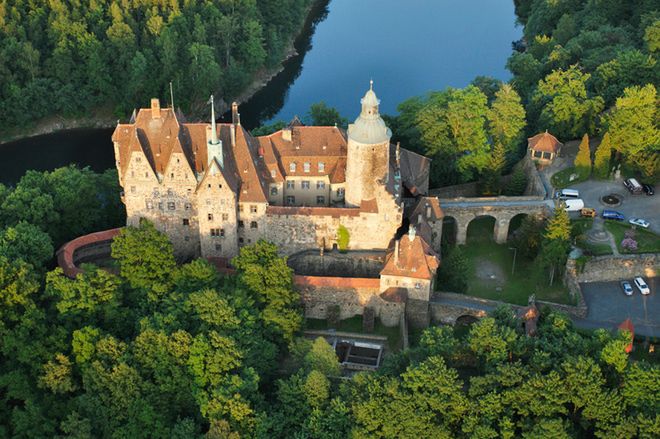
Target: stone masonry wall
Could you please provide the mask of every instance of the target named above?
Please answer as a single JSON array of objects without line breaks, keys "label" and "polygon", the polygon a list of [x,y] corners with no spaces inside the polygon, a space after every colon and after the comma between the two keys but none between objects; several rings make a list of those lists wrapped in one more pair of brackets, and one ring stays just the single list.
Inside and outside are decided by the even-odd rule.
[{"label": "stone masonry wall", "polygon": [[656,277],[660,271],[660,259],[658,254],[641,254],[637,255],[628,255],[619,257],[611,256],[604,256],[591,258],[587,261],[583,270],[577,273],[577,278],[578,282],[617,281],[624,278],[631,279],[636,276],[651,277]]}]

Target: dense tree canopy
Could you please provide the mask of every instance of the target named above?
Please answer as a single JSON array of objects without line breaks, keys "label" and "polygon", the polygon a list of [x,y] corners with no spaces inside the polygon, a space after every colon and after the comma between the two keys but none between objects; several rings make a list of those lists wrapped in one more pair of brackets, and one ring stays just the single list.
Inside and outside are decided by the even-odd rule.
[{"label": "dense tree canopy", "polygon": [[8,0],[0,4],[0,99],[0,130],[25,123],[55,113],[72,116],[82,114],[93,108],[108,107],[118,115],[127,115],[136,106],[145,103],[151,97],[168,97],[168,83],[172,82],[177,105],[187,110],[214,91],[228,99],[235,96],[249,84],[258,70],[280,62],[292,39],[300,29],[310,0],[223,0],[216,2],[194,1],[169,1],[116,2],[105,0],[94,2],[74,2],[63,0],[36,3],[23,0]]}]

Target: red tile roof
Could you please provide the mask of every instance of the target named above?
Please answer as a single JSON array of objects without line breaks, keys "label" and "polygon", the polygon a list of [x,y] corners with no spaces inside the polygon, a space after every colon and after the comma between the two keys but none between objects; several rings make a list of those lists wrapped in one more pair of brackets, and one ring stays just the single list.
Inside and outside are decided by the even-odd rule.
[{"label": "red tile roof", "polygon": [[528,149],[531,149],[535,151],[548,152],[557,153],[557,152],[563,144],[557,140],[558,139],[546,131],[544,133],[540,133],[528,139]]},{"label": "red tile roof", "polygon": [[387,275],[409,277],[429,280],[433,278],[439,266],[439,256],[421,236],[408,234],[402,237],[397,248],[396,242],[389,248],[384,267],[381,272],[381,275]]}]

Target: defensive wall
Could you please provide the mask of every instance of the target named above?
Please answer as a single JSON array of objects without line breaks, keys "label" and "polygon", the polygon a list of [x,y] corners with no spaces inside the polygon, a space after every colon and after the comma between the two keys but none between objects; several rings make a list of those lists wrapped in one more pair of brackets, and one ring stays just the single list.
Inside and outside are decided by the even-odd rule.
[{"label": "defensive wall", "polygon": [[[576,280],[580,283],[596,282],[615,281],[626,278],[631,279],[637,276],[642,276],[648,278],[657,277],[660,270],[660,259],[659,254],[653,253],[643,254],[616,256],[603,256],[588,258],[581,269],[576,269]],[[568,260],[567,269],[571,263],[577,265],[575,260]]]},{"label": "defensive wall", "polygon": [[63,270],[65,275],[74,279],[83,270],[79,268],[79,264],[88,263],[92,263],[101,259],[109,258],[111,252],[110,248],[112,241],[120,232],[121,228],[107,230],[93,233],[79,237],[64,244],[56,253],[58,264]]}]

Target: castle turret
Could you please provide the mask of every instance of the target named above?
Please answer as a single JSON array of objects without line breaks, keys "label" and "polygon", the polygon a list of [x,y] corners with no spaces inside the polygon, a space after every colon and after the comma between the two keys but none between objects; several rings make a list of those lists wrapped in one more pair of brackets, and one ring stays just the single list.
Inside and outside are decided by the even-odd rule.
[{"label": "castle turret", "polygon": [[211,106],[211,122],[210,133],[207,134],[207,144],[208,166],[211,167],[211,163],[215,158],[222,169],[224,167],[222,145],[222,141],[218,139],[217,130],[217,126],[215,117],[214,104],[214,98],[212,94],[209,101]]},{"label": "castle turret", "polygon": [[389,149],[391,132],[379,114],[379,100],[373,90],[373,81],[371,81],[370,88],[361,100],[362,110],[354,123],[349,125],[348,130],[345,203],[350,206],[359,206],[362,200],[374,198],[374,194],[379,181],[383,182],[387,180],[389,168]]}]

